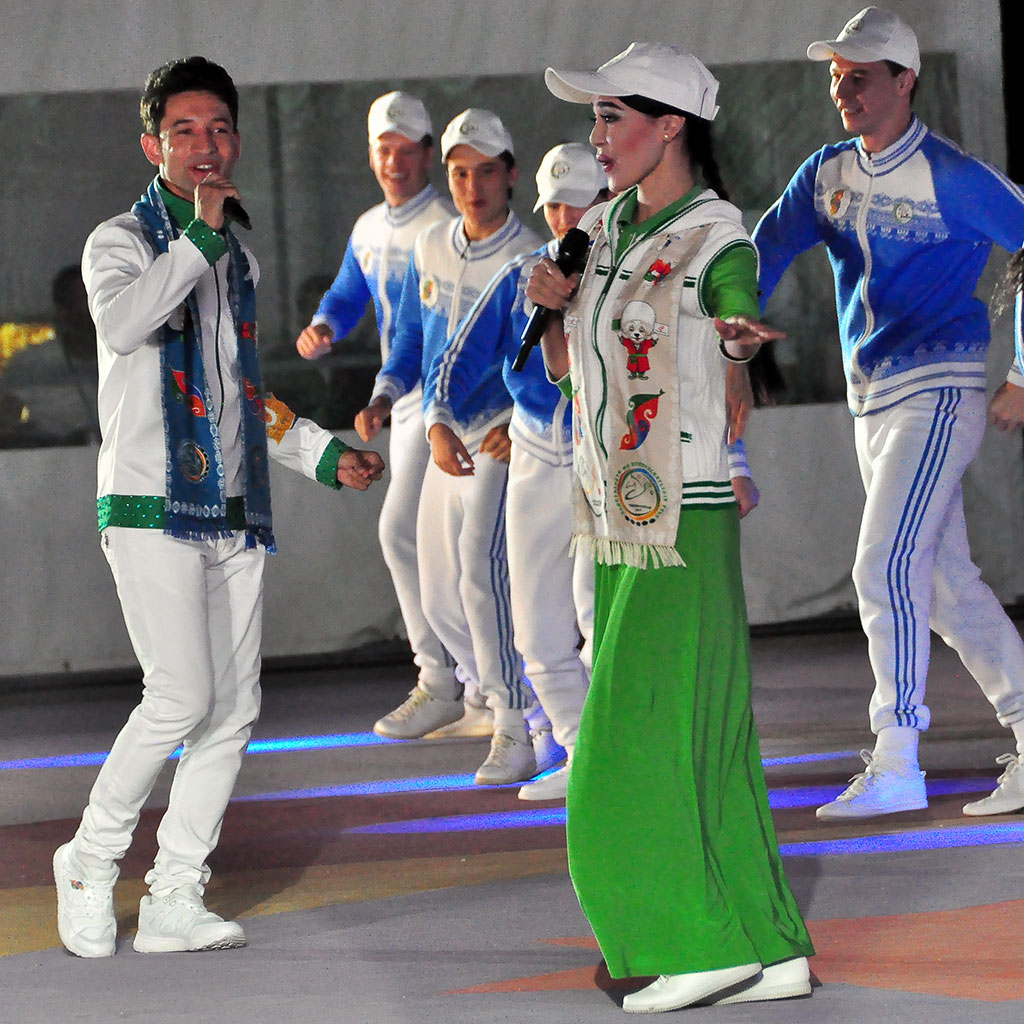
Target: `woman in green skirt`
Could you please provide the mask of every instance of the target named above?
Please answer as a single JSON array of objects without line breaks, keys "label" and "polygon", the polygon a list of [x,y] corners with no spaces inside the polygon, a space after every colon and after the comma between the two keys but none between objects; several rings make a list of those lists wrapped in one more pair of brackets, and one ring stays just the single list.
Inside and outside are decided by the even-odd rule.
[{"label": "woman in green skirt", "polygon": [[[542,343],[549,374],[573,400],[577,549],[594,556],[596,576],[593,673],[569,779],[567,836],[571,877],[613,977],[658,975],[657,981],[623,999],[626,1012],[657,1012],[699,1003],[778,999],[809,994],[810,940],[784,874],[770,813],[751,705],[748,634],[740,565],[739,523],[727,462],[726,366],[752,357],[761,343],[781,336],[758,321],[756,253],[722,187],[710,144],[718,83],[698,59],[664,44],[635,43],[594,72],[546,71],[547,88],[559,98],[593,105],[596,124],[590,139],[618,197],[580,222],[592,240],[584,272],[567,277],[548,259],[535,268],[526,292],[533,302],[557,312]],[[695,167],[710,187],[696,184]]]}]

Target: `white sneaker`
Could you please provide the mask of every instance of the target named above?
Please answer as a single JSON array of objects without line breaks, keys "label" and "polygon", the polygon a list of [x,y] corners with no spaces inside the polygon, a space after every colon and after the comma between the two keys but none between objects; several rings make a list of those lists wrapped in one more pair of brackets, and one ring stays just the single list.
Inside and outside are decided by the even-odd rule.
[{"label": "white sneaker", "polygon": [[565,800],[567,793],[567,789],[570,767],[568,763],[562,767],[527,783],[519,790],[518,799],[526,801]]},{"label": "white sneaker", "polygon": [[134,949],[141,953],[197,951],[238,948],[246,945],[244,931],[237,922],[225,920],[206,908],[197,890],[187,888],[175,890],[166,897],[144,896],[140,902],[138,931],[133,942]]},{"label": "white sneaker", "polygon": [[756,963],[727,968],[673,975],[663,975],[642,990],[625,996],[621,1007],[628,1013],[654,1013],[680,1009],[706,999],[716,993],[740,984],[744,981],[761,973],[761,965]]},{"label": "white sneaker", "polygon": [[494,731],[493,713],[488,707],[465,702],[462,717],[450,723],[425,734],[424,738],[429,739],[460,738],[478,738],[492,736]]},{"label": "white sneaker", "polygon": [[113,907],[113,891],[116,869],[109,881],[97,881],[86,878],[79,868],[70,862],[71,842],[58,847],[53,857],[53,869],[57,893],[57,925],[61,942],[70,953],[83,958],[98,958],[112,956],[116,950],[116,920]]},{"label": "white sneaker", "polygon": [[434,698],[425,690],[417,686],[412,689],[408,698],[397,708],[376,722],[372,730],[379,735],[390,738],[403,739],[420,738],[437,729],[461,718],[463,713],[463,703],[461,699],[451,700],[442,700]]},{"label": "white sneaker", "polygon": [[489,755],[476,773],[475,779],[476,785],[501,785],[524,781],[536,773],[536,763],[532,745],[525,735],[520,739],[497,730],[493,736]]},{"label": "white sneaker", "polygon": [[562,764],[566,759],[566,751],[555,741],[551,727],[547,726],[530,732],[530,737],[534,752],[538,773],[543,772]]},{"label": "white sneaker", "polygon": [[867,769],[851,778],[849,787],[833,801],[818,808],[815,815],[822,820],[838,820],[866,818],[895,812],[924,809],[928,804],[923,772],[914,764],[896,758],[876,756],[866,749],[859,751]]},{"label": "white sneaker", "polygon": [[792,998],[809,995],[811,991],[809,964],[806,956],[792,959],[764,967],[762,974],[750,983],[746,983],[735,992],[729,995],[708,1001],[713,1005],[721,1005],[755,1001],[765,1001]]},{"label": "white sneaker", "polygon": [[1007,813],[1024,809],[1024,755],[1008,753],[996,757],[996,763],[1008,766],[997,781],[997,788],[987,797],[964,805],[963,814],[971,816],[977,816]]}]

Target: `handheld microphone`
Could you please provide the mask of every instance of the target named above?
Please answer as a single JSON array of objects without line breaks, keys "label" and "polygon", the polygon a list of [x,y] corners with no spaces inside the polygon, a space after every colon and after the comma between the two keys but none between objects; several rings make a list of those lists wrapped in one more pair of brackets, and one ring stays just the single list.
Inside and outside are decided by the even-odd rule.
[{"label": "handheld microphone", "polygon": [[[567,277],[585,267],[590,241],[588,234],[579,228],[571,228],[560,240],[554,262],[561,272]],[[532,348],[540,341],[545,331],[552,311],[544,306],[535,306],[521,337],[521,345],[512,367],[512,371],[521,372]]]},{"label": "handheld microphone", "polygon": [[235,196],[229,196],[224,200],[223,207],[223,211],[226,218],[236,223],[246,230],[252,230],[252,223],[250,217],[241,204]]}]

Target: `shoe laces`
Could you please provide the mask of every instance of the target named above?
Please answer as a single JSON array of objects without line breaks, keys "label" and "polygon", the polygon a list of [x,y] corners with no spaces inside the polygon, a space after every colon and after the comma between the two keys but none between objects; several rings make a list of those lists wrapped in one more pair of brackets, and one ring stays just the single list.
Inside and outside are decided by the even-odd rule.
[{"label": "shoe laces", "polygon": [[113,888],[107,886],[90,883],[76,878],[71,878],[70,883],[75,895],[76,911],[88,916],[105,915],[109,914],[112,906]]},{"label": "shoe laces", "polygon": [[490,752],[486,762],[500,761],[504,756],[512,750],[517,741],[513,737],[501,732],[495,732],[493,736]]},{"label": "shoe laces", "polygon": [[866,767],[864,771],[856,774],[848,780],[849,787],[843,795],[849,798],[861,794],[882,773],[890,771],[900,774],[899,767],[890,759],[875,755],[870,749],[861,749],[859,754]]},{"label": "shoe laces", "polygon": [[409,718],[422,706],[433,699],[428,693],[419,687],[415,687],[410,693],[409,697],[393,712],[390,717],[402,720]]},{"label": "shoe laces", "polygon": [[1008,766],[996,781],[999,786],[1010,781],[1013,776],[1019,769],[1024,768],[1024,755],[1019,755],[1012,753],[1007,753],[998,756],[995,760],[997,764]]}]

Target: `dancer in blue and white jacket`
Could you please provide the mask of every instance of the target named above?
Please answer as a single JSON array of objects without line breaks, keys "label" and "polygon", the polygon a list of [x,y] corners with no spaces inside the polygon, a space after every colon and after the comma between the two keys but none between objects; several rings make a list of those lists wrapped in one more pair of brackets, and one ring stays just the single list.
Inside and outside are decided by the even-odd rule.
[{"label": "dancer in blue and white jacket", "polygon": [[[1002,174],[926,128],[910,110],[921,62],[913,30],[890,12],[872,6],[851,19],[837,39],[810,44],[808,58],[831,61],[831,94],[847,129],[859,138],[822,148],[802,165],[779,200],[763,217],[753,236],[761,257],[760,285],[767,300],[794,256],[822,241],[827,249],[835,277],[840,333],[859,463],[866,497],[853,573],[875,681],[869,720],[877,738],[873,753],[863,752],[867,768],[837,799],[817,810],[822,819],[863,817],[928,806],[917,754],[919,733],[930,725],[925,696],[931,629],[956,651],[1024,752],[1024,644],[970,558],[960,480],[980,444],[986,420],[985,359],[990,339],[987,309],[973,294],[993,243],[1015,251],[1024,235],[1024,193]],[[1012,809],[991,797],[964,807],[968,814]],[[1024,385],[1018,365],[1009,371],[1009,385]]]},{"label": "dancer in blue and white jacket", "polygon": [[[491,752],[475,777],[480,784],[507,783],[528,779],[537,768],[524,723],[524,710],[534,702],[522,675],[522,661],[513,644],[505,537],[505,501],[510,443],[507,434],[513,403],[501,379],[500,361],[477,381],[461,412],[466,452],[461,476],[451,476],[432,463],[426,471],[419,507],[417,540],[423,607],[427,620],[456,661],[477,683],[495,718]],[[391,353],[378,376],[371,402],[358,421],[370,437],[396,401],[419,388],[456,327],[495,273],[511,258],[537,249],[542,241],[508,209],[509,191],[517,179],[511,137],[492,112],[470,108],[450,123],[442,138],[442,155],[459,217],[455,222],[434,225],[417,238],[403,287]],[[461,715],[462,702],[458,684],[444,688],[422,680],[406,702],[389,716],[437,728]]]},{"label": "dancer in blue and white jacket", "polygon": [[[295,346],[304,358],[315,359],[327,353],[356,327],[371,301],[375,309],[383,363],[390,353],[402,283],[416,237],[431,224],[453,220],[455,208],[428,182],[429,166],[434,152],[431,120],[421,100],[407,93],[393,91],[375,99],[368,112],[369,160],[385,199],[357,218],[338,273],[311,322],[300,334]],[[421,391],[416,387],[392,408],[388,463],[391,477],[378,521],[378,533],[420,677],[443,687],[451,684],[455,672],[452,660],[428,625],[421,606],[416,545],[416,512],[429,453],[423,429]],[[406,723],[396,723],[388,735],[408,739]]]}]

